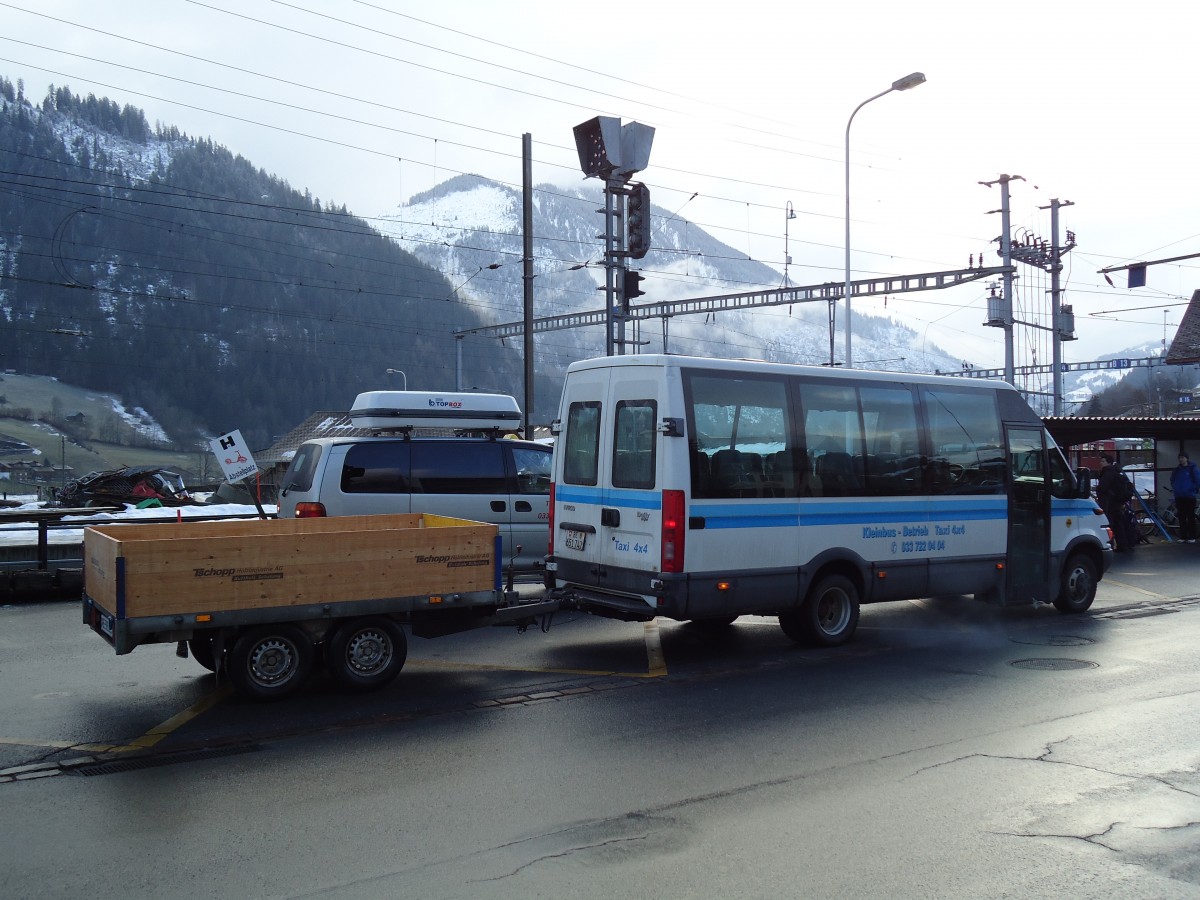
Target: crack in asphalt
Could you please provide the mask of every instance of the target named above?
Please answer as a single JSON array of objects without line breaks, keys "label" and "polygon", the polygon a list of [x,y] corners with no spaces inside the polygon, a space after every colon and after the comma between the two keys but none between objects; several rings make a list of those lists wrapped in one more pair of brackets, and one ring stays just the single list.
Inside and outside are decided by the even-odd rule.
[{"label": "crack in asphalt", "polygon": [[1134,781],[1145,780],[1153,781],[1173,791],[1192,797],[1200,797],[1200,793],[1180,786],[1173,783],[1163,776],[1148,773],[1144,774],[1132,774],[1066,760],[1058,760],[1050,758],[1056,747],[1073,739],[1069,737],[1045,744],[1045,748],[1038,756],[1020,756],[977,752],[947,760],[917,769],[905,778],[911,778],[931,770],[948,766],[971,759],[990,759],[1012,761],[1039,762],[1079,769]]},{"label": "crack in asphalt", "polygon": [[643,834],[636,836],[616,838],[572,847],[557,853],[551,853],[533,858],[507,873],[486,878],[471,879],[468,883],[481,883],[501,881],[510,878],[535,865],[548,861],[565,858],[579,852],[600,849],[607,847],[648,841],[652,834]]},{"label": "crack in asphalt", "polygon": [[1105,843],[1099,839],[1111,833],[1115,828],[1124,823],[1119,821],[1112,823],[1102,831],[1087,835],[1061,834],[1049,833],[1011,832],[989,832],[995,835],[1028,838],[1056,838],[1081,841],[1090,844],[1101,847],[1114,853],[1123,852],[1118,848]]}]

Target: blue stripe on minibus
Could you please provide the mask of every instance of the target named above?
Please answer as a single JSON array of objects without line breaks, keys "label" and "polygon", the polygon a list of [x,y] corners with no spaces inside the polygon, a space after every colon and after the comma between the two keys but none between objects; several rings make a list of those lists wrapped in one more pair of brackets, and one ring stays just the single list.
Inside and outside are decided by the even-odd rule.
[{"label": "blue stripe on minibus", "polygon": [[661,509],[661,493],[657,491],[638,491],[601,488],[555,485],[555,502],[578,503],[655,510]]}]

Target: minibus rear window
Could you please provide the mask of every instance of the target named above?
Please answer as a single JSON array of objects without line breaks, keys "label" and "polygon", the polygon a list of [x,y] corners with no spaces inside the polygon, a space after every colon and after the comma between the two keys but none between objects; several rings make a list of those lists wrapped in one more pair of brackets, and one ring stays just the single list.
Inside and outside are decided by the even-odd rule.
[{"label": "minibus rear window", "polygon": [[596,485],[598,480],[599,432],[601,405],[596,401],[571,403],[568,411],[564,457],[563,479],[566,484]]}]

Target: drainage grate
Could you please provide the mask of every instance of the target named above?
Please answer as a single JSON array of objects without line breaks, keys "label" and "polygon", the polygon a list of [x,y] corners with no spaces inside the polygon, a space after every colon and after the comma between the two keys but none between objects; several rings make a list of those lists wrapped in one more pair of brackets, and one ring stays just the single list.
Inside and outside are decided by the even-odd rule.
[{"label": "drainage grate", "polygon": [[1011,661],[1010,665],[1018,668],[1049,671],[1060,671],[1093,668],[1098,667],[1098,663],[1084,660],[1064,658],[1031,658]]},{"label": "drainage grate", "polygon": [[83,776],[97,776],[206,760],[261,751],[261,745],[249,744],[233,747],[214,749],[205,749],[130,758],[108,760],[94,765],[82,766],[71,771]]},{"label": "drainage grate", "polygon": [[1081,636],[1063,635],[1048,635],[1046,636],[1036,636],[1025,639],[1012,638],[1012,642],[1025,645],[1054,646],[1062,647],[1071,646],[1081,646],[1090,645],[1096,643],[1093,639]]}]

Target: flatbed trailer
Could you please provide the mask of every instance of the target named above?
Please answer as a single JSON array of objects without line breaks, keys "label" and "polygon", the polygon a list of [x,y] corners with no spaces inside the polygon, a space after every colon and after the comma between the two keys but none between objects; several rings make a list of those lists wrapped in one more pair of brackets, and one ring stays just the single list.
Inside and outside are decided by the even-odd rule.
[{"label": "flatbed trailer", "polygon": [[83,621],[122,655],[150,643],[176,643],[181,656],[189,655],[219,676],[227,675],[238,690],[257,699],[278,699],[300,689],[320,655],[334,681],[351,690],[373,690],[392,682],[407,656],[406,625],[414,636],[433,637],[490,625],[527,625],[556,608],[553,602],[521,602],[516,592],[502,585],[501,542],[496,525],[429,514],[400,514],[302,519],[281,519],[91,526],[84,533]]}]

